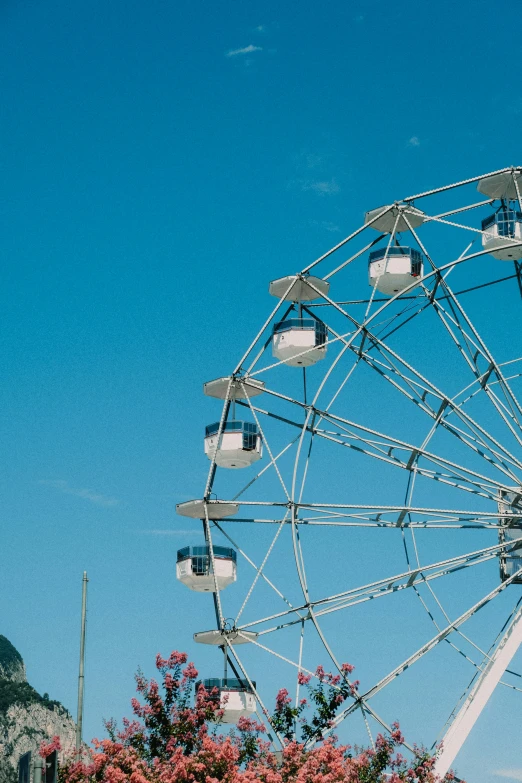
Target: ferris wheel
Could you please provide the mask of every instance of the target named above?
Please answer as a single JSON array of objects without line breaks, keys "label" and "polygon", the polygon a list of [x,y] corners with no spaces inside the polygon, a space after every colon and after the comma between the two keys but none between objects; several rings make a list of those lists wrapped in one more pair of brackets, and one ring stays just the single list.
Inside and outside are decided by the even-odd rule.
[{"label": "ferris wheel", "polygon": [[358,720],[370,737],[408,712],[408,700],[426,701],[424,720],[434,742],[444,740],[436,771],[447,772],[494,691],[505,689],[511,709],[521,714],[522,676],[510,666],[522,640],[522,344],[519,325],[522,288],[522,168],[511,167],[433,189],[366,212],[363,225],[298,273],[269,282],[269,293],[277,300],[262,325],[252,324],[253,338],[233,371],[203,385],[210,411],[222,401],[221,414],[205,430],[204,449],[211,466],[200,498],[177,505],[179,515],[202,521],[205,542],[178,550],[177,578],[194,592],[194,609],[207,591],[215,608],[215,629],[195,628],[195,641],[219,647],[225,675],[204,682],[222,695],[226,722],[257,712],[266,714],[261,679],[273,664],[285,667],[300,698],[299,672],[313,674],[314,664],[328,659],[344,678],[343,660],[357,664],[362,684],[336,717],[332,732],[346,720]]}]

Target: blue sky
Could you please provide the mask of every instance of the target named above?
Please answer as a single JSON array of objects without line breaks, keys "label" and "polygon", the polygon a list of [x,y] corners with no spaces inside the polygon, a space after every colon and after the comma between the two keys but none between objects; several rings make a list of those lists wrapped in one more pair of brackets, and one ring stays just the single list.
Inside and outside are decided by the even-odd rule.
[{"label": "blue sky", "polygon": [[[360,224],[364,211],[398,197],[520,162],[521,97],[502,63],[519,52],[517,7],[510,8],[508,19],[483,1],[435,4],[370,2],[204,3],[185,2],[7,2],[0,8],[0,57],[3,103],[0,137],[4,187],[1,310],[3,479],[0,630],[18,647],[27,663],[30,682],[75,711],[81,574],[86,568],[90,578],[85,724],[86,738],[101,733],[101,718],[126,714],[136,666],[150,667],[155,652],[186,648],[207,672],[216,661],[206,649],[193,649],[192,632],[212,626],[212,613],[175,582],[175,549],[186,544],[194,528],[175,519],[175,503],[201,494],[207,468],[201,442],[203,426],[217,417],[218,407],[199,392],[204,381],[228,373],[269,311],[268,280],[300,269]],[[469,780],[490,780],[493,770],[521,767],[512,753],[504,765],[499,732],[489,735],[496,755],[486,776],[473,756],[483,739],[475,741],[466,757]],[[515,325],[512,308],[520,306],[511,290],[512,300],[495,293],[480,303],[503,309]],[[360,633],[368,635],[370,621],[361,615]],[[411,723],[423,722],[420,707]]]}]

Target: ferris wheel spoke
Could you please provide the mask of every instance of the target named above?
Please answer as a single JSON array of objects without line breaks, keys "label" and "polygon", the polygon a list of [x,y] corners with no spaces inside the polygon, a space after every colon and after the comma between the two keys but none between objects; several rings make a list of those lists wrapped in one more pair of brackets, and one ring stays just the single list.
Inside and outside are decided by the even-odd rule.
[{"label": "ferris wheel spoke", "polygon": [[[461,440],[466,441],[466,445],[475,449],[470,439],[489,452],[507,468],[507,463],[522,469],[522,463],[518,460],[496,439],[462,409],[462,403],[457,403],[456,398],[451,398],[440,391],[425,378],[418,373],[390,348],[381,342],[378,347],[378,352],[382,358],[382,362],[374,357],[364,353],[362,358],[383,377],[435,421]],[[447,422],[447,417],[454,413],[466,427],[468,431]],[[434,404],[430,404],[430,397],[434,398]]]},{"label": "ferris wheel spoke", "polygon": [[[360,697],[368,701],[392,682],[439,644],[451,633],[456,630],[487,604],[503,591],[511,582],[522,574],[522,569],[520,569],[474,605],[440,632],[394,669]],[[331,732],[350,714],[357,708],[357,704],[352,704],[334,719]]]},{"label": "ferris wheel spoke", "polygon": [[[302,647],[303,631],[300,636],[299,661],[295,662],[254,639],[248,639],[252,644],[278,659],[297,669],[298,674],[302,672],[307,674],[313,678],[317,678],[317,673],[302,666]],[[387,731],[391,732],[391,727],[385,722],[378,715],[362,698],[358,698],[358,702],[362,709],[366,711],[370,715]],[[311,740],[304,745],[310,747],[316,744],[317,740]],[[298,703],[299,695],[299,683],[296,690],[296,704]],[[340,669],[343,679],[348,681],[344,672]],[[411,750],[414,748],[404,742],[404,746]],[[247,638],[239,630],[238,635],[246,639]],[[374,743],[368,726],[368,731],[372,744]],[[339,689],[339,686],[331,685],[334,690]],[[331,652],[331,656],[335,663],[335,657]]]},{"label": "ferris wheel spoke", "polygon": [[[363,442],[370,446],[375,446],[371,442],[358,438],[354,438],[355,443],[346,442],[331,434],[320,431],[316,434],[324,439],[402,469],[410,471],[415,467],[418,474],[426,478],[491,499],[496,499],[497,488],[505,488],[503,484],[474,481],[464,474],[464,468],[461,472],[455,467],[451,473],[446,473],[431,469],[423,468],[418,465],[419,452],[415,449],[411,450],[410,460],[401,459],[397,456],[387,457],[376,448],[364,448],[359,442]],[[436,458],[430,459],[437,464]],[[506,492],[511,488],[505,487]]]},{"label": "ferris wheel spoke", "polygon": [[[435,276],[435,289],[441,283],[447,291],[447,297],[453,300],[481,345],[481,350],[492,364],[498,379],[508,389],[516,407],[522,414],[522,409],[507,384],[500,371],[499,366],[494,362],[493,358],[481,340],[478,334],[464,312],[460,304],[441,275],[441,271],[450,270],[460,263],[485,254],[485,250],[468,256],[462,255],[454,261],[439,268],[435,266],[421,241],[405,215],[405,220],[416,239],[419,246],[432,263],[433,271],[423,277],[420,283]],[[325,294],[321,292],[311,285],[325,300],[346,317],[363,332],[366,338],[367,334],[373,341],[381,342],[377,337],[368,331],[367,326],[375,317],[394,301],[396,296],[389,300],[370,317],[361,324]],[[410,288],[414,288],[416,284],[412,283]]]},{"label": "ferris wheel spoke", "polygon": [[501,174],[512,171],[510,167],[505,167],[505,168],[463,180],[451,184],[426,191],[402,199],[403,202],[408,203],[433,195],[445,192],[470,184],[492,177],[498,174]]},{"label": "ferris wheel spoke", "polygon": [[281,298],[280,298],[254,339],[251,343],[235,369],[233,375],[237,375],[241,370],[244,363],[256,346],[269,325],[281,307],[283,307],[286,301],[287,296],[290,292],[296,281],[292,280]]},{"label": "ferris wheel spoke", "polygon": [[[248,367],[245,374],[248,376],[252,375],[256,365],[263,355],[266,350],[272,342],[272,335],[270,332],[268,337],[267,337]],[[284,321],[292,310],[293,308],[293,302],[285,311],[282,315],[278,315],[278,320]],[[270,322],[266,322],[264,328],[265,330]],[[257,342],[261,336],[259,335]],[[271,321],[273,316],[272,315],[270,319]]]},{"label": "ferris wheel spoke", "polygon": [[366,715],[366,711],[365,707],[361,702],[360,707],[361,711],[366,730],[373,750],[375,753],[376,747],[373,736],[371,732],[368,720]]},{"label": "ferris wheel spoke", "polygon": [[[480,378],[476,378],[470,383],[455,396],[455,400],[461,398],[460,406],[464,405],[483,391],[482,387],[480,384]],[[522,357],[519,357],[500,364],[499,367],[504,367],[514,363],[518,363],[522,361]],[[507,382],[508,381],[522,378],[522,372],[516,372],[506,377]],[[488,386],[491,388],[499,384],[499,381],[494,379],[492,380],[488,379]]]},{"label": "ferris wheel spoke", "polygon": [[[456,630],[469,619],[504,590],[514,579],[519,578],[522,573],[522,569],[520,569],[484,597],[472,607],[441,631],[412,655],[367,691],[360,697],[368,700],[374,697],[374,696],[435,647],[451,633]],[[335,725],[339,719],[334,719]]]},{"label": "ferris wheel spoke", "polygon": [[472,419],[466,419],[467,426],[473,431],[468,432],[447,421],[447,417],[456,411],[455,404],[446,398],[441,401],[438,409],[432,406],[429,401],[430,390],[424,387],[416,381],[407,377],[391,362],[381,362],[374,356],[369,356],[367,352],[361,358],[402,394],[434,420],[434,426],[440,425],[493,466],[508,475],[516,481],[517,477],[512,472],[508,463],[515,467],[522,469],[522,463],[513,457],[504,454],[480,435],[480,431],[472,430]]},{"label": "ferris wheel spoke", "polygon": [[[374,356],[370,356],[369,352],[363,353],[361,358],[381,376],[425,413],[434,420],[435,425],[440,425],[493,466],[510,476],[515,480],[519,480],[511,473],[508,463],[515,467],[522,469],[522,463],[518,460],[480,426],[453,400],[429,386],[425,378],[421,383],[415,375],[411,377],[390,358],[395,353],[382,344],[375,346],[383,361]],[[464,423],[469,431],[464,430],[447,421],[448,416],[453,413],[457,414],[458,418]],[[435,405],[429,403],[432,396],[434,397]]]},{"label": "ferris wheel spoke", "polygon": [[[514,549],[516,542],[498,544],[434,563],[410,569],[404,572],[387,577],[365,585],[347,590],[332,596],[325,597],[315,600],[309,600],[305,603],[292,609],[283,611],[246,623],[241,626],[245,630],[252,627],[290,616],[295,612],[313,611],[316,618],[329,613],[350,607],[359,603],[399,592],[405,589],[414,588],[418,586],[467,568],[482,564],[497,557],[499,552]],[[272,628],[260,631],[260,634],[270,633],[280,629],[280,625]],[[310,613],[291,624],[305,620],[313,619]]]},{"label": "ferris wheel spoke", "polygon": [[[500,525],[498,521],[493,521],[488,518],[469,519],[460,523],[443,521],[421,519],[416,521],[403,520],[398,522],[381,519],[367,518],[361,515],[346,515],[350,521],[346,521],[336,515],[329,515],[325,517],[296,517],[296,524],[302,527],[341,527],[351,528],[355,527],[370,528],[380,528],[423,529],[499,529]],[[233,517],[221,521],[228,523],[273,524],[279,524],[279,520],[271,518],[253,517]]]},{"label": "ferris wheel spoke", "polygon": [[298,672],[303,672],[315,678],[317,675],[312,671],[302,665],[301,655],[300,660],[296,662],[261,643],[256,639],[247,636],[238,628],[238,636],[248,641],[248,642],[290,665],[298,670]]},{"label": "ferris wheel spoke", "polygon": [[296,523],[296,510],[295,505],[292,505],[292,514],[291,525],[292,541],[296,566],[300,584],[307,606],[309,603],[309,596],[304,561],[300,539],[299,529]]},{"label": "ferris wheel spoke", "polygon": [[[259,570],[255,563],[237,543],[224,529],[217,521],[214,521],[214,526],[223,534],[239,553],[249,564],[257,573]],[[285,602],[292,612],[299,614],[299,609],[296,609],[289,600],[265,574],[262,570],[260,576],[272,590]]]},{"label": "ferris wheel spoke", "polygon": [[427,215],[427,216],[423,222],[427,223],[434,221],[440,221],[441,219],[468,211],[481,207],[489,205],[493,203],[495,199],[485,199],[485,200],[461,207],[444,212],[437,215],[431,216]]},{"label": "ferris wheel spoke", "polygon": [[[242,489],[233,496],[232,501],[238,500],[259,478],[271,468],[273,463],[271,462],[266,465],[258,472],[256,476],[251,479]],[[274,458],[274,464],[294,445],[299,437],[299,434],[294,439],[289,442]],[[261,412],[258,408],[258,412]]]},{"label": "ferris wheel spoke", "polygon": [[240,608],[237,614],[234,622],[234,626],[237,626],[240,618],[247,604],[258,581],[262,575],[267,562],[270,555],[285,525],[288,515],[288,511],[279,525],[265,556],[259,568]]},{"label": "ferris wheel spoke", "polygon": [[323,276],[323,280],[328,280],[351,263],[368,251],[379,242],[387,235],[385,234],[380,234],[377,238],[373,240],[360,250],[355,253],[348,259],[343,262],[336,268],[327,274]]},{"label": "ferris wheel spoke", "polygon": [[503,551],[507,548],[503,544],[499,544],[426,566],[414,567],[403,573],[360,588],[353,589],[337,595],[312,602],[318,616],[349,607],[358,603],[398,592],[405,589],[415,588],[420,584],[428,584],[432,581],[464,569],[475,566],[496,558],[499,552]]},{"label": "ferris wheel spoke", "polygon": [[290,500],[290,496],[282,476],[267,439],[256,413],[255,408],[253,407],[245,385],[241,382],[241,387],[246,398],[249,407],[251,411],[262,438],[270,457],[270,463],[274,468],[287,499]]},{"label": "ferris wheel spoke", "polygon": [[[300,489],[298,497],[298,504],[302,499],[304,491],[306,479],[308,475],[314,441],[314,434],[324,418],[314,413],[311,418],[310,425],[305,422],[307,431],[310,432],[310,436],[308,450],[302,475]],[[326,407],[327,412],[329,410],[341,392],[353,375],[359,364],[360,357],[356,357],[353,364],[348,371],[330,400]]]},{"label": "ferris wheel spoke", "polygon": [[[438,301],[434,299],[433,304],[440,318],[469,366],[480,386],[516,439],[522,446],[522,439],[518,431],[514,428],[513,423],[517,425],[518,429],[521,430],[521,424],[508,398],[508,405],[501,400],[492,388],[493,384],[490,380],[492,376],[498,378],[493,382],[499,385],[505,391],[504,384],[508,382],[496,376],[496,366],[491,362],[484,368],[479,367],[478,360],[479,356],[485,357],[454,318],[442,307]],[[468,353],[458,339],[450,325],[449,320],[466,338]]]},{"label": "ferris wheel spoke", "polygon": [[[511,491],[512,487],[432,453],[422,448],[405,443],[392,437],[350,421],[334,414],[310,406],[306,406],[309,411],[314,413],[319,419],[330,420],[342,431],[333,433],[312,427],[305,420],[305,425],[278,416],[274,417],[300,428],[304,432],[311,432],[322,438],[404,469],[411,470],[415,462],[418,472],[423,476],[492,498],[494,497],[490,492],[500,490]],[[421,456],[438,467],[452,469],[453,473],[445,474],[418,466],[418,460]],[[254,413],[273,414],[250,403],[249,407]],[[408,454],[408,459],[402,459],[397,455],[403,452]],[[361,432],[376,436],[379,440],[366,437]],[[508,477],[514,478],[510,471],[502,470]],[[455,479],[460,479],[468,483],[469,487],[460,483]],[[352,428],[350,431],[343,423]],[[350,438],[354,443],[347,442]]]},{"label": "ferris wheel spoke", "polygon": [[[297,525],[308,525],[324,520],[343,523],[345,519],[356,524],[399,528],[403,526],[425,527],[432,525],[448,525],[499,528],[499,511],[492,511],[430,507],[405,504],[389,505],[316,502],[293,503],[296,509],[295,521]],[[239,504],[247,509],[258,506],[280,510],[288,508],[288,503],[273,501],[242,500]],[[238,517],[233,516],[221,520],[227,523],[242,522],[280,524],[281,517],[272,518],[250,517]],[[516,513],[514,509],[510,512],[511,526],[516,529],[522,526],[522,513]],[[313,512],[314,516],[304,516],[302,512],[309,514]],[[292,523],[288,519],[287,524]]]},{"label": "ferris wheel spoke", "polygon": [[[390,727],[386,724],[370,705],[367,704],[365,696],[360,696],[348,678],[342,666],[333,652],[324,635],[314,612],[313,608],[309,607],[310,617],[315,627],[317,633],[322,642],[325,649],[342,679],[346,681],[352,690],[352,697],[354,700],[353,704],[361,706],[366,709],[379,724],[388,731],[391,731]],[[316,739],[306,742],[304,747],[309,747],[315,745],[318,740]],[[323,739],[331,730],[327,729],[322,734]],[[405,742],[403,742],[404,746],[411,750],[413,749]]]},{"label": "ferris wheel spoke", "polygon": [[[447,623],[451,622],[449,614],[444,608],[433,587],[428,580],[423,579],[423,584],[418,586],[414,584],[414,591],[425,611],[439,633],[441,629],[432,612],[424,600],[419,590],[419,586],[425,586],[437,605]],[[479,665],[472,659],[449,638],[446,638],[446,642],[457,652],[472,664],[476,668],[480,670]],[[467,635],[460,629],[460,628],[456,630],[458,635],[480,653],[484,657],[488,655]],[[411,528],[411,534],[417,567],[421,568],[419,555],[414,528]],[[410,502],[413,495],[414,485],[414,480],[408,489],[407,498]],[[406,554],[409,566],[408,552],[406,542],[404,542]]]},{"label": "ferris wheel spoke", "polygon": [[301,274],[303,275],[309,273],[312,268],[314,268],[323,261],[364,231],[381,217],[391,210],[393,206],[385,207],[384,209],[369,222],[364,224],[340,242],[302,270]]},{"label": "ferris wheel spoke", "polygon": [[[449,638],[444,640],[458,653],[474,666],[475,669],[480,673],[484,665],[484,661],[491,660],[490,653],[494,646],[494,643],[487,653],[459,628],[456,632],[459,636],[479,653],[483,658],[483,662],[480,664],[475,661]],[[414,589],[436,629],[440,632],[441,628],[437,622],[431,611],[424,601],[417,588]],[[448,614],[444,609],[430,584],[425,584],[432,595],[444,616],[447,622],[451,622]],[[522,689],[501,680],[500,684],[518,691],[522,692]],[[510,674],[522,679],[522,675],[516,672],[506,670]],[[498,639],[502,633],[501,631],[497,638]]]},{"label": "ferris wheel spoke", "polygon": [[[338,336],[350,350],[357,351],[359,355],[363,356],[361,349],[354,347],[355,337],[359,334],[363,334],[365,339],[369,339],[373,345],[378,346],[390,356],[396,360],[416,378],[416,382],[424,387],[422,401],[425,402],[426,396],[431,392],[439,401],[439,408],[437,412],[433,411],[430,415],[440,418],[446,407],[450,406],[466,424],[473,426],[474,432],[481,432],[489,441],[494,442],[497,447],[502,448],[495,439],[454,404],[451,398],[441,392],[431,383],[406,362],[394,351],[379,338],[368,330],[366,326],[375,316],[375,312],[366,322],[360,324],[349,314],[326,295],[322,294],[325,299],[350,320],[357,328],[354,334],[346,341],[342,335]],[[457,263],[467,259],[460,258],[454,262]],[[426,406],[419,405],[422,409],[426,411]],[[450,264],[443,268],[451,268]],[[400,375],[404,378],[403,371]],[[487,448],[486,442],[483,447]]]},{"label": "ferris wheel spoke", "polygon": [[[515,273],[483,283],[478,284],[455,292],[455,296],[459,296],[477,291],[519,277],[519,274],[516,270]],[[341,306],[369,304],[369,299],[339,300],[335,303]],[[421,294],[401,295],[400,301],[407,301],[420,300]],[[307,308],[319,309],[332,307],[327,301],[323,303],[310,303]],[[389,303],[389,296],[372,299],[375,304]],[[449,298],[447,295],[436,297],[439,302]],[[394,320],[391,315],[389,320]]]},{"label": "ferris wheel spoke", "polygon": [[[388,339],[392,335],[404,327],[423,312],[429,307],[429,303],[422,302],[420,294],[413,298],[412,304],[404,308],[403,311],[396,316],[389,319],[376,334],[383,341]],[[385,330],[389,327],[394,327],[387,331]]]},{"label": "ferris wheel spoke", "polygon": [[312,416],[311,428],[312,430],[309,441],[307,454],[306,456],[304,468],[302,474],[300,488],[298,498],[298,503],[301,502],[304,491],[309,469],[314,441],[314,434],[313,430],[314,426],[314,419]]},{"label": "ferris wheel spoke", "polygon": [[[506,401],[519,430],[522,430],[522,426],[515,412],[522,415],[522,408],[502,374],[500,368],[464,310],[462,306],[443,277],[438,277],[440,285],[447,295],[453,310],[455,324],[464,335],[456,310],[473,336],[473,342],[477,349],[475,357],[481,356],[489,364],[481,371],[478,366],[477,359],[471,360],[478,377],[486,376],[482,382],[484,389],[488,393],[487,380],[493,372],[496,376],[504,393]],[[405,214],[405,220],[411,232],[422,251],[429,260],[435,270],[439,271],[411,223]],[[431,299],[438,313],[443,307],[439,304],[435,305],[436,299]],[[517,241],[517,246],[522,243]],[[447,322],[443,321],[445,327]]]},{"label": "ferris wheel spoke", "polygon": [[[323,418],[332,421],[341,432],[331,432],[323,430],[314,430],[318,436],[409,471],[415,466],[418,473],[425,477],[457,486],[462,489],[484,492],[493,494],[486,494],[487,497],[495,498],[498,490],[510,491],[511,487],[468,468],[426,450],[419,446],[414,446],[379,432],[355,423],[333,414],[320,411]],[[421,457],[437,467],[452,471],[448,473],[442,473],[436,470],[426,469],[418,464]],[[463,485],[460,481],[466,482],[470,487]]]}]

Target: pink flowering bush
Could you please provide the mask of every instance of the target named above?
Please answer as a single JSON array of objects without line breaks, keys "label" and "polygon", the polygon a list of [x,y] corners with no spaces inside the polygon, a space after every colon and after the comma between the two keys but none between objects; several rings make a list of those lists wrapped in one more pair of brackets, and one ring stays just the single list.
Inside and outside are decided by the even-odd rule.
[{"label": "pink flowering bush", "polygon": [[[435,757],[419,747],[408,760],[398,750],[404,741],[398,725],[394,724],[389,736],[378,735],[373,749],[359,749],[339,744],[335,736],[323,737],[332,726],[338,708],[348,697],[357,695],[357,683],[347,681],[354,667],[343,665],[343,676],[328,674],[319,666],[313,682],[311,675],[299,674],[300,684],[307,689],[308,697],[294,706],[285,688],[278,692],[274,714],[270,719],[271,727],[284,741],[282,753],[275,754],[266,738],[266,727],[252,718],[242,718],[230,732],[223,733],[220,723],[223,713],[218,691],[207,692],[200,684],[194,700],[194,686],[198,673],[185,654],[174,651],[166,660],[157,655],[156,666],[161,676],[161,687],[155,679],[147,680],[140,671],[136,676],[138,698],[132,699],[133,718],[123,720],[121,729],[111,720],[106,723],[108,738],[93,741],[93,748],[62,760],[59,773],[60,783],[222,783],[401,783],[438,783],[433,770]],[[52,743],[41,746],[40,753],[44,758],[60,747],[58,738],[54,737]],[[441,783],[448,783],[455,778],[450,772]]]}]

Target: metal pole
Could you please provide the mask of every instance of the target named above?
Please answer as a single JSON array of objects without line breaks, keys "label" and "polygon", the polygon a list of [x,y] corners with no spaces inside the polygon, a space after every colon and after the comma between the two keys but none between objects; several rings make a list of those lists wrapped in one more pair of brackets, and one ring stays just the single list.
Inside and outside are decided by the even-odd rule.
[{"label": "metal pole", "polygon": [[82,584],[82,599],[81,622],[80,647],[80,655],[78,685],[78,703],[76,733],[76,748],[78,752],[81,748],[82,740],[83,707],[84,691],[84,674],[85,652],[86,616],[87,596],[87,586],[88,580],[86,571],[84,570]]}]

